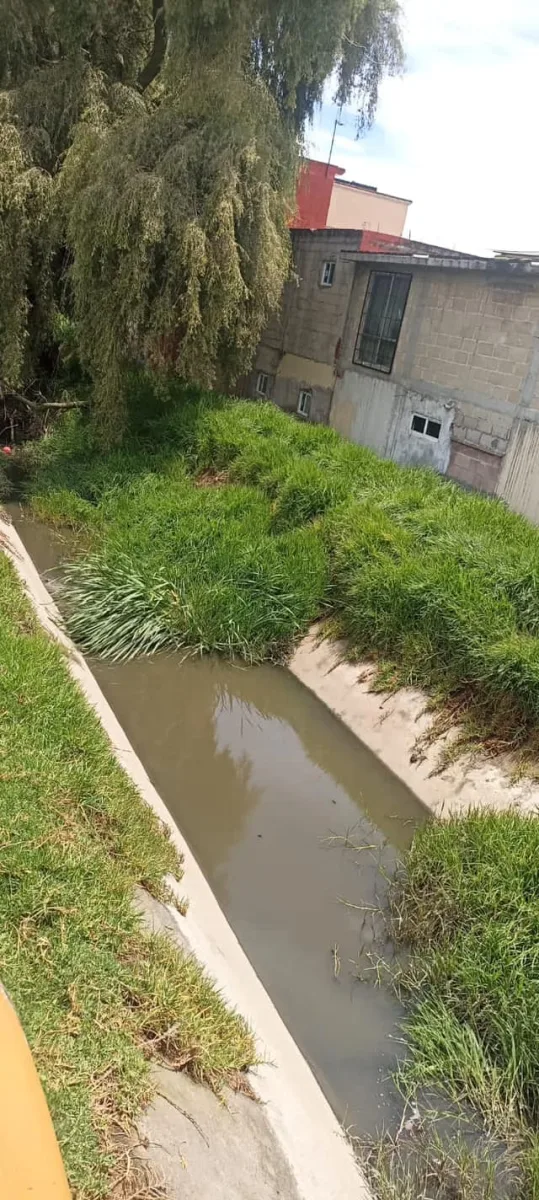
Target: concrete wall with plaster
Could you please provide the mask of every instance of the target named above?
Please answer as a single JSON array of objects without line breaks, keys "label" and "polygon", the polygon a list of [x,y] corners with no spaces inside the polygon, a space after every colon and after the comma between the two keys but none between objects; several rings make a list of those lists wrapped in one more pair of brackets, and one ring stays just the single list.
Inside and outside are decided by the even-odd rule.
[{"label": "concrete wall with plaster", "polygon": [[272,397],[279,406],[290,413],[297,413],[299,395],[302,390],[311,391],[310,421],[314,423],[328,423],[333,391],[333,379],[330,386],[322,386],[319,381],[317,368],[321,364],[311,363],[309,368],[309,361],[294,357],[289,366],[292,372],[290,376],[278,372],[275,378]]},{"label": "concrete wall with plaster", "polygon": [[[345,370],[336,382],[330,418],[331,425],[343,435],[403,465],[426,466],[443,473],[447,471],[450,459],[454,406],[449,402],[424,395],[386,378],[364,377],[355,371]],[[441,424],[440,437],[436,439],[412,430],[412,422],[414,415],[432,418]]]},{"label": "concrete wall with plaster", "polygon": [[498,495],[504,498],[511,508],[525,515],[534,522],[539,523],[539,423],[527,420],[518,420],[515,424],[507,453],[504,459],[496,490]]}]

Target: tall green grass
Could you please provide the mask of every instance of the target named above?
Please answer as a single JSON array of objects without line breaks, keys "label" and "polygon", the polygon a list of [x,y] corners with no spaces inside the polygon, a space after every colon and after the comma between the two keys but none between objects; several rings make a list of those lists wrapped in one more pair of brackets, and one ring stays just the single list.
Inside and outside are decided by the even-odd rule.
[{"label": "tall green grass", "polygon": [[255,489],[242,486],[232,488],[196,487],[183,477],[147,475],[102,500],[107,524],[104,547],[77,560],[67,572],[66,600],[72,633],[87,651],[115,659],[126,658],[167,646],[199,652],[213,652],[250,661],[279,657],[317,615],[317,599],[327,588],[327,558],[320,538],[312,527],[293,529],[278,535],[271,532],[272,515],[270,503]]},{"label": "tall green grass", "polygon": [[[395,680],[424,685],[446,700],[468,696],[481,712],[483,735],[498,732],[501,717],[510,742],[536,731],[539,718],[539,531],[498,501],[467,493],[431,472],[401,468],[343,440],[330,429],[299,424],[271,406],[175,389],[149,398],[150,381],[140,379],[133,384],[131,437],[121,451],[102,456],[79,418],[66,420],[49,440],[27,450],[30,500],[38,515],[73,528],[80,552],[68,570],[67,594],[72,631],[87,649],[116,658],[167,646],[257,659],[283,657],[316,616],[331,616],[331,629],[345,636],[351,656],[374,655],[390,666]],[[510,813],[476,815],[418,830],[395,900],[396,930],[412,951],[411,966],[401,983],[414,1007],[407,1031],[413,1053],[403,1069],[402,1084],[408,1092],[433,1083],[481,1111],[494,1134],[517,1146],[519,1198],[539,1200],[539,821]],[[385,1171],[388,1197],[417,1194]],[[472,1187],[439,1192],[440,1197],[481,1195],[481,1173]]]},{"label": "tall green grass", "polygon": [[[401,468],[341,439],[333,430],[295,422],[270,404],[241,401],[174,387],[150,396],[151,380],[140,378],[132,381],[130,437],[122,448],[103,456],[81,418],[70,416],[46,442],[28,450],[32,501],[37,514],[72,527],[94,552],[75,563],[69,572],[68,593],[73,631],[85,648],[117,658],[167,645],[258,660],[283,657],[316,616],[329,615],[355,655],[375,654],[393,662],[397,680],[434,688],[445,695],[469,690],[485,708],[487,725],[502,706],[505,720],[519,729],[535,725],[539,717],[539,533],[498,501],[465,492],[429,471]],[[218,486],[196,487],[198,478],[217,481]]]},{"label": "tall green grass", "polygon": [[404,993],[414,1004],[406,1030],[412,1053],[401,1068],[401,1082],[408,1095],[423,1087],[442,1087],[453,1100],[465,1100],[482,1113],[490,1130],[505,1143],[519,1147],[525,1176],[518,1195],[537,1200],[539,1191],[539,823],[535,815],[478,812],[459,819],[428,823],[417,831],[394,895],[395,930],[413,954],[402,981]]},{"label": "tall green grass", "polygon": [[[0,824],[2,832],[0,883],[0,975],[19,1014],[44,1086],[71,1185],[78,1200],[100,1200],[121,1194],[126,1172],[125,1145],[117,1130],[127,1131],[153,1094],[149,1065],[153,1055],[216,1087],[228,1081],[237,1082],[237,1072],[257,1058],[254,1042],[243,1020],[227,1009],[219,992],[192,958],[179,952],[167,937],[144,932],[133,906],[133,889],[139,884],[158,897],[168,898],[164,878],[169,873],[181,878],[181,862],[159,822],[115,761],[107,737],[69,673],[62,650],[39,627],[8,558],[0,552]],[[2,1187],[2,1200],[13,1200]]]}]

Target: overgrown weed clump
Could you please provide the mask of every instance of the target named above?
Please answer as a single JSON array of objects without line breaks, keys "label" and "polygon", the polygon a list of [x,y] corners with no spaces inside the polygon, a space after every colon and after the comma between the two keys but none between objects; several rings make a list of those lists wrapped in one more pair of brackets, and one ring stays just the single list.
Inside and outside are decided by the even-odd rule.
[{"label": "overgrown weed clump", "polygon": [[21,456],[31,473],[29,491],[35,514],[72,529],[84,550],[69,569],[66,594],[74,634],[85,649],[117,659],[167,646],[256,660],[284,658],[316,617],[331,617],[332,629],[346,640],[350,657],[374,656],[391,685],[415,684],[472,715],[471,734],[476,741],[498,740],[513,749],[530,738],[539,718],[539,536],[535,528],[496,500],[468,493],[430,471],[401,468],[343,439],[331,429],[297,422],[269,403],[254,403],[173,386],[160,390],[143,375],[132,380],[130,433],[123,446],[104,455],[83,417],[70,415],[45,442],[28,447]]},{"label": "overgrown weed clump", "polygon": [[442,1090],[453,1104],[463,1104],[479,1113],[490,1136],[496,1139],[503,1160],[515,1164],[515,1183],[504,1194],[530,1200],[539,1198],[539,843],[539,822],[535,813],[474,811],[463,817],[428,822],[416,831],[413,844],[393,889],[393,931],[412,955],[398,982],[409,1012],[404,1033],[412,1054],[402,1062],[398,1078],[405,1097],[417,1096],[424,1088]]},{"label": "overgrown weed clump", "polygon": [[[25,451],[30,502],[37,515],[72,530],[74,551],[67,573],[66,597],[72,630],[84,648],[116,659],[169,646],[254,660],[284,658],[317,616],[344,640],[350,658],[374,657],[382,686],[413,684],[426,688],[442,720],[464,722],[463,740],[494,751],[524,747],[535,763],[539,723],[539,535],[535,527],[496,500],[468,493],[432,472],[401,468],[341,439],[333,430],[299,423],[273,407],[173,387],[157,396],[150,380],[138,378],[131,388],[131,433],[122,448],[103,455],[80,416],[64,421],[49,439]],[[412,1054],[402,1067],[401,1086],[407,1097],[424,1087],[442,1087],[452,1100],[478,1110],[492,1136],[508,1146],[515,1171],[514,1195],[525,1200],[539,1200],[539,822],[520,813],[472,814],[445,822],[432,822],[419,829],[394,894],[394,929],[412,955],[400,985],[412,1013],[406,1031]],[[415,1182],[391,1149],[370,1164],[382,1198],[434,1195],[442,1200],[498,1194],[489,1166],[459,1153],[437,1179],[440,1156],[431,1141]]]}]

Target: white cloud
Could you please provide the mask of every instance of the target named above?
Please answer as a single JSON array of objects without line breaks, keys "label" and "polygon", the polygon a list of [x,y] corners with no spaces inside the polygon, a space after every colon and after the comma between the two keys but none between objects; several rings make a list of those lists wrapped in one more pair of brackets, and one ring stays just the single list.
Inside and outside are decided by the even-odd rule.
[{"label": "white cloud", "polygon": [[[386,80],[382,85],[375,128],[364,138],[356,142],[353,111],[346,111],[335,142],[333,161],[346,168],[347,176],[414,200],[407,223],[414,238],[477,252],[501,248],[539,251],[539,165],[537,156],[539,108],[539,8],[534,0],[452,0],[404,0],[407,71],[403,78]],[[325,104],[313,127],[310,145],[312,155],[324,158],[328,155],[334,108]]]}]

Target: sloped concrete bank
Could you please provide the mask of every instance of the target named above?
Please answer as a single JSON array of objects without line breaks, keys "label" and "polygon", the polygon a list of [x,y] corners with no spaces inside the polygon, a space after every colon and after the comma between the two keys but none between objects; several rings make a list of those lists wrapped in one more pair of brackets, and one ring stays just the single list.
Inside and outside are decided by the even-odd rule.
[{"label": "sloped concrete bank", "polygon": [[[251,1118],[242,1097],[231,1111],[231,1123],[218,1135],[221,1145],[217,1171],[204,1175],[201,1161],[191,1153],[168,1178],[170,1200],[195,1194],[201,1200],[242,1194],[242,1200],[367,1200],[370,1193],[338,1123],[310,1069],[249,962],[182,835],[153,785],[86,663],[62,629],[60,615],[14,527],[0,517],[0,544],[11,558],[44,628],[67,650],[70,671],[97,714],[110,739],[117,758],[142,795],[167,827],[184,860],[184,874],[180,885],[170,880],[179,900],[186,894],[190,904],[187,916],[182,918],[172,906],[167,911],[172,930],[218,983],[226,1000],[246,1017],[257,1039],[262,1065],[250,1073],[250,1082],[263,1107]],[[169,1095],[162,1080],[159,1095],[169,1121],[156,1119],[156,1107],[146,1130],[149,1160],[160,1170],[159,1150],[170,1159],[186,1141],[181,1121],[201,1136],[193,1088]],[[206,1121],[217,1126],[217,1108],[205,1112]]]},{"label": "sloped concrete bank", "polygon": [[410,788],[425,807],[438,816],[448,816],[481,807],[502,810],[516,806],[522,811],[534,812],[539,810],[539,788],[528,780],[511,783],[510,776],[504,765],[479,756],[472,763],[464,756],[439,771],[440,754],[444,746],[442,739],[423,746],[419,755],[414,751],[418,740],[429,734],[434,718],[426,711],[427,697],[417,689],[401,689],[393,695],[370,691],[374,668],[369,662],[352,664],[345,660],[342,646],[321,639],[316,629],[300,643],[289,664],[290,671],[307,687],[380,759],[387,768]]}]

